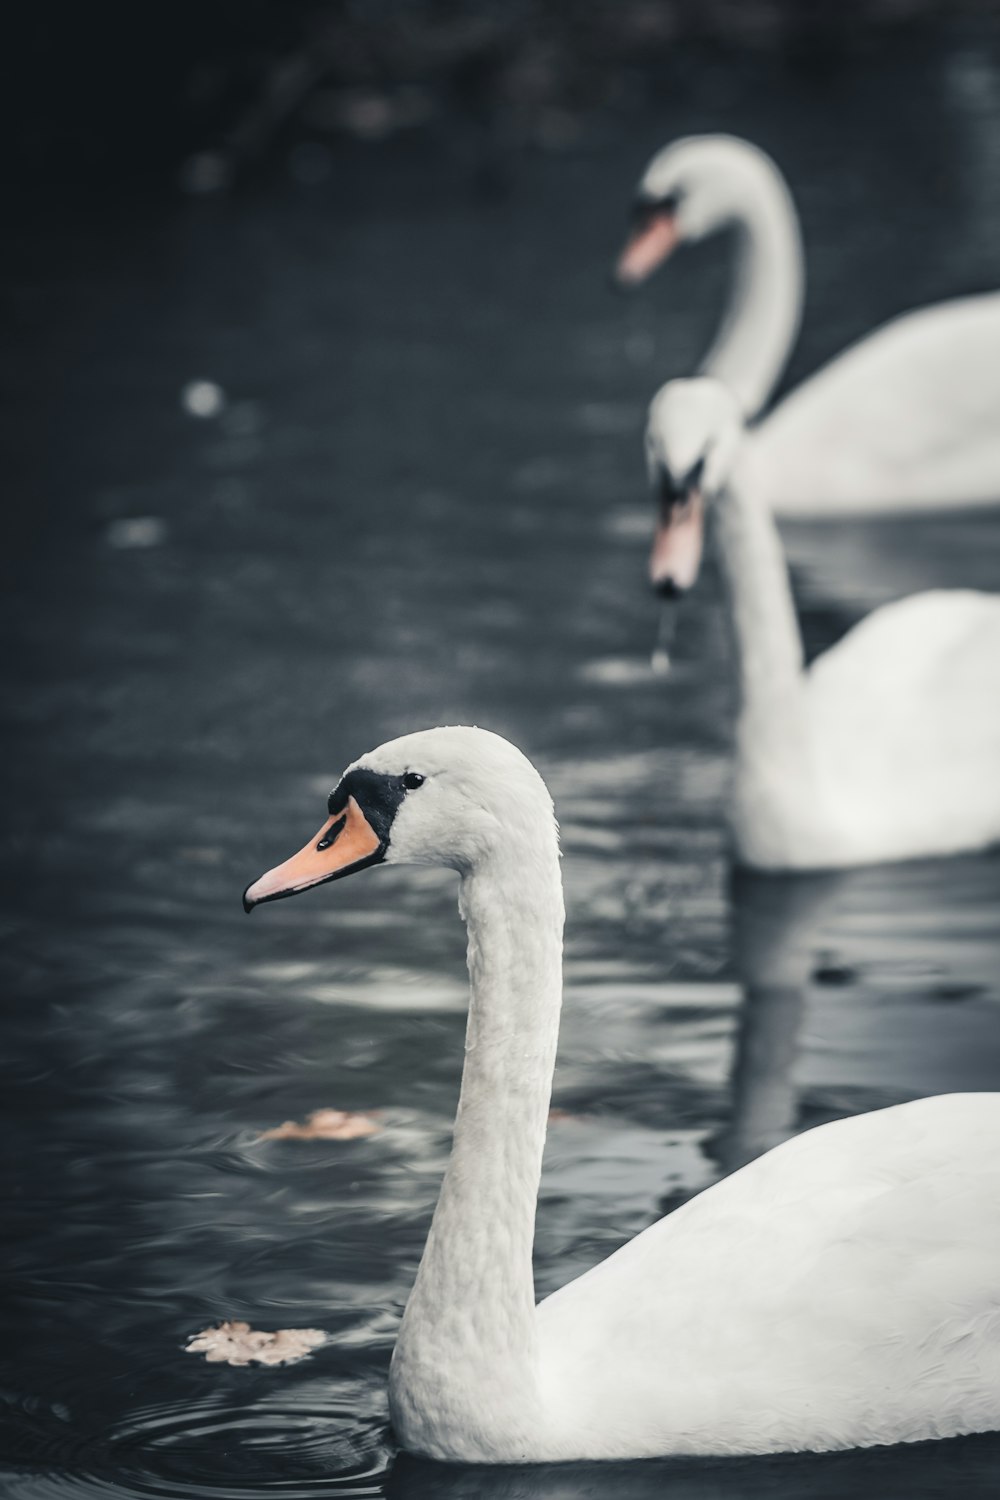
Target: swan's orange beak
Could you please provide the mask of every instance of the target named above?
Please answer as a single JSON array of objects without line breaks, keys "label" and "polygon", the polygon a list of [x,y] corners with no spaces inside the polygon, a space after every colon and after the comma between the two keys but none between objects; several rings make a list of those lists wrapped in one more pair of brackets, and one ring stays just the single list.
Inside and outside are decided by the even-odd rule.
[{"label": "swan's orange beak", "polygon": [[650,561],[650,579],[655,592],[670,597],[690,589],[697,579],[703,551],[704,527],[704,503],[701,491],[695,487],[679,500],[662,503],[661,516],[655,535]]},{"label": "swan's orange beak", "polygon": [[382,841],[372,828],[354,798],[350,796],[343,810],[330,818],[314,837],[298,853],[266,873],[246,889],[243,898],[244,910],[249,913],[255,905],[289,896],[348,873],[364,864],[372,863],[384,853]]},{"label": "swan's orange beak", "polygon": [[670,255],[680,242],[681,236],[675,213],[667,209],[657,209],[645,216],[624,247],[616,266],[615,279],[620,286],[629,287],[642,283]]}]

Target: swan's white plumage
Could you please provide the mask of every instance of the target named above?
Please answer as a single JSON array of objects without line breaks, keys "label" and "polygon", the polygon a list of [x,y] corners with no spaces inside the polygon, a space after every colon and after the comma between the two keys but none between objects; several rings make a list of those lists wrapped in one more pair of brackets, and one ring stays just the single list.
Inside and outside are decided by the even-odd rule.
[{"label": "swan's white plumage", "polygon": [[914,595],[875,611],[813,663],[804,678],[804,698],[816,747],[819,785],[830,787],[845,848],[842,864],[938,855],[987,846],[1000,839],[1000,597],[972,591],[942,590]]},{"label": "swan's white plumage", "polygon": [[1000,1427],[1000,1094],[943,1096],[829,1124],[783,1144],[654,1225],[600,1265],[535,1307],[531,1261],[534,1220],[561,1002],[562,895],[552,804],[537,772],[510,744],[477,729],[451,729],[406,736],[355,764],[393,776],[419,770],[428,780],[404,800],[391,827],[391,860],[457,866],[461,873],[460,905],[469,930],[470,1008],[462,1086],[449,1165],[392,1361],[389,1403],[403,1445],[437,1459],[489,1463],[821,1449],[918,1439]]},{"label": "swan's white plumage", "polygon": [[839,1448],[939,1436],[1000,1425],[1000,1098],[994,1095],[954,1095],[920,1101],[819,1127],[783,1144],[655,1224],[594,1270],[548,1298],[539,1308],[543,1378],[588,1456]]},{"label": "swan's white plumage", "polygon": [[877,609],[806,669],[780,536],[766,504],[746,489],[741,459],[739,407],[728,389],[715,379],[669,381],[657,394],[650,409],[646,454],[653,472],[660,466],[675,484],[703,457],[702,482],[710,497],[736,649],[740,691],[731,822],[738,854],[745,863],[763,869],[814,869],[950,854],[1000,842],[1000,596],[968,590],[929,591]]},{"label": "swan's white plumage", "polygon": [[863,514],[1000,503],[1000,294],[993,293],[940,304],[900,317],[854,345],[792,391],[749,434],[741,462],[740,481],[765,499],[780,517]]},{"label": "swan's white plumage", "polygon": [[745,863],[768,869],[812,869],[944,855],[987,847],[1000,840],[1000,598],[970,590],[924,592],[878,609],[809,666],[793,696],[775,713],[784,714],[787,738],[781,747],[782,724],[745,711],[738,727],[732,823],[737,848]]}]

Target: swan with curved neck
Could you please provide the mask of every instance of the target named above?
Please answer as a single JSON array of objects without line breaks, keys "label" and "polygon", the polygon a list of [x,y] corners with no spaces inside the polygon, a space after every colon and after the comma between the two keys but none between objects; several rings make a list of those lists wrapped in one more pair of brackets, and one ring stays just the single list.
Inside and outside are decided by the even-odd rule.
[{"label": "swan with curved neck", "polygon": [[672,597],[694,584],[701,557],[701,515],[707,504],[713,514],[735,645],[739,691],[732,826],[738,855],[745,864],[767,869],[815,869],[947,854],[986,847],[1000,840],[1000,595],[944,589],[918,594],[877,609],[807,668],[777,525],[764,504],[748,493],[738,461],[743,435],[741,410],[731,391],[716,379],[670,381],[653,399],[647,433],[647,465],[661,511],[650,565],[653,587]]},{"label": "swan with curved neck", "polygon": [[[901,316],[852,346],[797,387],[749,431],[739,459],[742,487],[783,516],[883,513],[1000,502],[1000,292],[948,301]],[[680,139],[657,153],[641,178],[635,209],[636,227],[618,263],[619,281],[628,286],[645,280],[677,246],[728,228],[736,234],[735,285],[717,338],[699,373],[720,380],[733,394],[744,424],[758,418],[773,393],[799,329],[804,289],[804,265],[798,219],[787,185],[773,161],[756,147],[734,137],[711,135]]]},{"label": "swan with curved neck", "polygon": [[392,1361],[389,1399],[395,1430],[405,1448],[443,1460],[496,1463],[834,1449],[1000,1428],[1000,1094],[944,1096],[822,1126],[784,1144],[656,1223],[608,1259],[536,1306],[532,1274],[534,1220],[559,1023],[563,910],[556,825],[547,789],[530,763],[509,742],[479,729],[447,728],[413,734],[385,745],[351,765],[331,795],[325,824],[298,854],[251,884],[243,899],[247,910],[381,862],[450,866],[460,877],[459,905],[468,929],[470,1000],[464,1067],[451,1155]]}]

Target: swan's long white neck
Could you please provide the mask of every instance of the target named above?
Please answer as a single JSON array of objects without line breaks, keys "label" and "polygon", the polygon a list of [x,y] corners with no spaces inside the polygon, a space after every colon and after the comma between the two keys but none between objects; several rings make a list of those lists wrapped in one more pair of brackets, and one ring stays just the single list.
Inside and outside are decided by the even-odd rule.
[{"label": "swan's long white neck", "polygon": [[[549,814],[463,879],[459,905],[467,924],[471,992],[464,1071],[450,1159],[424,1253],[394,1353],[390,1389],[394,1426],[408,1446],[443,1457],[517,1461],[520,1441],[528,1438],[540,1419],[532,1254],[536,1205],[559,1026],[563,908],[555,829]],[[455,1434],[463,1434],[468,1452],[456,1456]],[[447,1432],[447,1449],[436,1440]]]},{"label": "swan's long white neck", "polygon": [[737,398],[746,420],[754,418],[766,404],[782,372],[799,329],[804,290],[804,260],[797,216],[789,191],[776,167],[765,155],[754,152],[752,171],[733,175],[732,196],[719,222],[733,224],[738,238],[733,292],[717,336],[699,371],[723,382]]},{"label": "swan's long white neck", "polygon": [[714,503],[714,521],[721,567],[729,599],[737,662],[741,703],[740,726],[751,726],[758,738],[764,725],[785,726],[801,692],[804,656],[786,562],[777,528],[768,509],[734,485]]}]

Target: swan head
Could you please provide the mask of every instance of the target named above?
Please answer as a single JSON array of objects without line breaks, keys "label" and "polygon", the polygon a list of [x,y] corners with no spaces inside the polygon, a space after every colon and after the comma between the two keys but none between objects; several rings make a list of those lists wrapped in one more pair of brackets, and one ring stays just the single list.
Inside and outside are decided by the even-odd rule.
[{"label": "swan head", "polygon": [[326,821],[297,854],[265,873],[245,890],[243,901],[247,913],[260,904],[288,897],[378,864],[442,865],[466,874],[504,852],[536,857],[540,840],[556,850],[556,829],[551,798],[538,772],[517,748],[496,733],[473,727],[441,727],[413,733],[383,744],[348,767],[328,797]]},{"label": "swan head", "polygon": [[748,142],[724,134],[683,137],[660,151],[650,161],[640,181],[633,208],[633,230],[617,264],[616,277],[621,286],[633,286],[645,281],[680,244],[696,242],[742,217],[764,193],[784,183],[769,156]]},{"label": "swan head", "polygon": [[646,432],[647,473],[660,510],[650,561],[650,581],[655,591],[665,598],[674,597],[692,587],[697,577],[702,555],[705,506],[725,488],[743,436],[743,418],[737,401],[725,385],[709,378],[670,381],[661,388],[651,403]]}]

